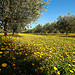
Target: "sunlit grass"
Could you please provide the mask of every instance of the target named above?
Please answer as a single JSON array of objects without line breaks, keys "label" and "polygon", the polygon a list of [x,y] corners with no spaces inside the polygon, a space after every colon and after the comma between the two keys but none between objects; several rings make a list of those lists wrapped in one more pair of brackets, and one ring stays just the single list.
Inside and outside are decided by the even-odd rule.
[{"label": "sunlit grass", "polygon": [[[1,40],[2,40],[0,43],[0,63],[1,61],[0,66],[0,74],[2,71],[2,75],[5,71],[5,73],[9,72],[9,74],[13,73],[14,74],[29,74],[36,75],[34,74],[41,75],[74,75],[75,73],[75,63],[73,62],[75,62],[74,58],[75,60],[74,54],[75,56],[75,37],[60,37],[63,36],[67,36],[64,34],[55,34],[54,36],[50,35],[43,35],[27,34],[21,34],[23,33],[15,34],[13,37],[10,32],[9,34],[8,32],[8,36],[7,37],[1,36]],[[74,36],[75,34],[67,34],[70,36]],[[0,35],[3,35],[3,33],[0,33]]]}]

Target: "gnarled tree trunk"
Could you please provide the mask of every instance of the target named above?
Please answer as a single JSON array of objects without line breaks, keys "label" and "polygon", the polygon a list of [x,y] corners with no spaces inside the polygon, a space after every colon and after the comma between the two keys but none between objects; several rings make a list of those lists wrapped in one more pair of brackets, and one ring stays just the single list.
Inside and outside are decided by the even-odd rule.
[{"label": "gnarled tree trunk", "polygon": [[12,34],[13,36],[15,31],[13,29],[13,34]]},{"label": "gnarled tree trunk", "polygon": [[68,31],[66,31],[66,35],[68,35]]},{"label": "gnarled tree trunk", "polygon": [[8,20],[7,19],[3,20],[5,21],[4,30],[4,36],[7,36],[7,24]]}]

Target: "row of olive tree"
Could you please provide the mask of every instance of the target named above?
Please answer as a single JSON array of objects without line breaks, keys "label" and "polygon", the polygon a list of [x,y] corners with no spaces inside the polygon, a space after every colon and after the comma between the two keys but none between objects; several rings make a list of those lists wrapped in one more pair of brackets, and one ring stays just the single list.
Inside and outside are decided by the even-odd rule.
[{"label": "row of olive tree", "polygon": [[55,21],[50,24],[49,22],[47,23],[43,26],[39,24],[36,26],[34,27],[36,28],[26,30],[25,32],[30,33],[60,33],[58,32],[62,33],[66,33],[66,35],[69,33],[75,33],[75,15],[71,15],[69,12],[67,15],[62,16],[60,15],[57,19],[57,21]]},{"label": "row of olive tree", "polygon": [[47,23],[43,26],[40,24],[39,24],[36,26],[34,27],[36,28],[30,29],[25,30],[25,33],[57,33],[59,31],[53,26],[56,24],[52,23],[50,24],[49,22]]},{"label": "row of olive tree", "polygon": [[61,16],[61,15],[57,18],[57,22],[56,27],[61,33],[65,33],[64,32],[67,34],[70,33],[74,33],[75,31],[75,15],[71,15],[69,12],[67,15]]}]

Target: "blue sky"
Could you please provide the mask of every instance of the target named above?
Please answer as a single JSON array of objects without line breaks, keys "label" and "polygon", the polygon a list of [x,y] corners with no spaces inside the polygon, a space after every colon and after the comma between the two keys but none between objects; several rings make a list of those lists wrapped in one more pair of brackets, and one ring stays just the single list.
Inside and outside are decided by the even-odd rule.
[{"label": "blue sky", "polygon": [[[41,16],[42,17],[37,20],[37,24],[31,24],[31,25],[33,29],[36,25],[40,24],[44,25],[45,23],[50,22],[50,23],[56,20],[57,20],[58,16],[61,15],[66,15],[69,11],[71,14],[75,14],[75,0],[52,0],[48,6],[50,7],[46,9],[48,10],[42,13],[44,14]],[[44,16],[43,17],[43,15],[44,15]]]}]

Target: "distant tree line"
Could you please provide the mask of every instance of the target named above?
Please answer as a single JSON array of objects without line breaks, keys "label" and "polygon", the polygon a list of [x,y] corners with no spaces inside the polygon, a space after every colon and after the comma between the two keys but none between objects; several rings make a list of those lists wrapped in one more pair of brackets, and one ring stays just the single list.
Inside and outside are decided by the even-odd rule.
[{"label": "distant tree line", "polygon": [[[14,32],[19,33],[21,33],[23,31],[25,33],[63,33],[61,34],[66,33],[66,35],[69,33],[75,33],[75,15],[71,15],[69,12],[68,14],[63,16],[61,14],[57,19],[57,20],[51,23],[49,23],[49,22],[44,25],[39,24],[33,28],[32,29],[26,28],[28,26],[29,27],[27,24],[26,27],[24,23],[18,23],[20,22],[16,23],[17,22],[13,23],[7,25],[7,30],[8,32],[12,32],[14,35]],[[6,23],[2,22],[4,23],[0,22],[0,32],[3,32],[2,28],[3,30],[4,28],[4,24]]]},{"label": "distant tree line", "polygon": [[68,14],[63,16],[61,14],[57,19],[57,21],[53,21],[55,22],[49,23],[49,22],[42,26],[43,25],[39,24],[36,26],[35,27],[35,28],[25,30],[25,33],[66,33],[66,35],[69,33],[75,33],[75,15],[71,15],[69,12]]}]

